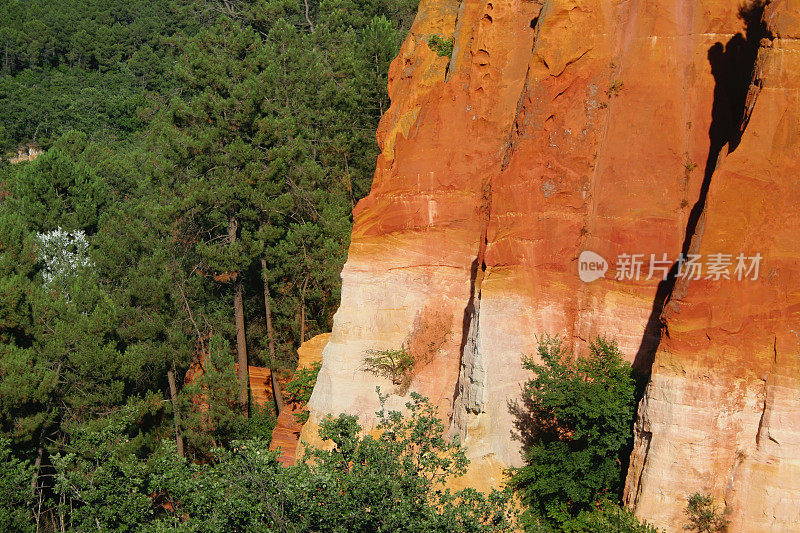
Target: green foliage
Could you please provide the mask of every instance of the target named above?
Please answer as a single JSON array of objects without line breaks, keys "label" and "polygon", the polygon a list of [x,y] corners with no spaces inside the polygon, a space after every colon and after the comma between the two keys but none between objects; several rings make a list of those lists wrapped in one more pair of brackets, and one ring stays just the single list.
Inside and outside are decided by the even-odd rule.
[{"label": "green foliage", "polygon": [[357,418],[344,415],[324,421],[320,429],[320,438],[331,440],[331,450],[309,449],[305,460],[294,467],[282,467],[264,439],[254,437],[215,450],[212,461],[197,465],[176,456],[174,444],[165,441],[145,461],[137,457],[129,436],[139,416],[127,409],[79,435],[80,446],[69,453],[54,455],[52,461],[58,472],[56,488],[62,502],[56,511],[56,522],[69,530],[156,531],[318,531],[322,532],[385,531],[477,532],[512,531],[508,494],[496,492],[486,495],[473,490],[454,492],[440,487],[451,477],[462,474],[468,462],[460,445],[444,438],[444,426],[427,399],[414,395],[404,414],[382,410],[378,414],[380,437],[362,436]]},{"label": "green foliage", "polygon": [[560,531],[571,533],[605,533],[609,532],[630,533],[664,533],[663,531],[636,518],[631,511],[609,500],[604,500],[589,511],[582,511],[575,517],[565,522],[561,527]]},{"label": "green foliage", "polygon": [[406,404],[407,414],[382,409],[378,413],[377,437],[360,435],[361,429],[355,417],[345,415],[327,419],[321,424],[320,437],[332,441],[334,445],[331,450],[308,449],[305,465],[317,479],[327,479],[333,490],[317,491],[311,500],[317,502],[317,512],[310,516],[307,530],[331,530],[330,522],[337,531],[511,531],[512,523],[509,517],[509,494],[494,492],[487,496],[473,490],[454,492],[442,488],[450,478],[464,474],[468,463],[463,449],[457,441],[448,441],[444,436],[444,425],[427,399],[412,393],[410,402]]},{"label": "green foliage", "polygon": [[310,399],[319,372],[321,368],[321,362],[315,362],[310,367],[297,370],[294,375],[292,380],[287,383],[285,387],[285,397],[288,402],[296,403],[306,405]]},{"label": "green foliage", "polygon": [[[321,362],[315,362],[310,367],[297,370],[294,375],[292,380],[285,385],[285,390],[284,397],[287,402],[297,404],[301,406],[306,406],[309,401],[315,385],[321,366]],[[308,412],[304,411],[294,415],[300,424],[304,424],[308,419]]]},{"label": "green foliage", "polygon": [[127,138],[147,125],[138,112],[147,105],[148,97],[161,98],[175,88],[169,54],[174,33],[196,31],[198,18],[174,0],[116,2],[63,0],[59,2],[33,0],[25,3],[7,2],[0,6],[0,111],[6,135],[0,139],[0,150],[14,148],[16,144],[33,140],[47,147],[64,132],[75,129],[88,133],[101,132]]},{"label": "green foliage", "polygon": [[106,208],[108,192],[104,182],[89,165],[69,153],[58,148],[53,148],[33,162],[21,166],[18,173],[13,179],[7,206],[18,211],[31,228],[41,231],[50,231],[59,227],[69,230],[83,229],[93,233],[98,223],[98,215]]},{"label": "green foliage", "polygon": [[427,42],[430,48],[440,56],[450,58],[452,55],[455,41],[453,37],[446,39],[439,35],[434,34],[429,37]]},{"label": "green foliage", "polygon": [[415,363],[414,357],[404,347],[399,349],[375,350],[368,350],[364,360],[367,370],[377,375],[390,378],[395,385],[401,385],[407,382]]},{"label": "green foliage", "polygon": [[631,423],[635,404],[635,389],[630,366],[623,359],[614,342],[599,338],[590,344],[590,355],[571,359],[565,351],[559,338],[545,336],[539,344],[538,357],[541,363],[530,357],[524,359],[523,366],[537,375],[524,386],[525,407],[517,410],[527,428],[525,454],[526,466],[512,470],[511,484],[527,507],[526,518],[531,526],[541,519],[550,524],[563,525],[583,511],[589,510],[594,503],[605,498],[612,498],[618,493],[621,475],[619,456],[632,435]]},{"label": "green foliage", "polygon": [[684,525],[685,530],[701,533],[712,533],[724,531],[729,521],[725,518],[724,513],[715,506],[713,496],[697,492],[690,496],[687,502],[687,506],[685,512],[689,520],[688,524]]},{"label": "green foliage", "polygon": [[11,451],[10,442],[6,439],[0,439],[0,532],[22,532],[35,531],[28,517],[28,508],[32,496],[30,483],[33,475],[33,469],[31,464],[14,457]]},{"label": "green foliage", "polygon": [[138,417],[136,411],[129,406],[115,416],[103,421],[97,421],[79,428],[74,433],[70,452],[53,454],[51,461],[57,473],[54,489],[62,502],[70,501],[70,510],[68,518],[64,518],[67,509],[59,508],[58,513],[62,520],[68,520],[70,529],[84,530],[97,529],[117,531],[130,530],[147,519],[151,513],[147,482],[147,465],[135,455],[130,434]]}]

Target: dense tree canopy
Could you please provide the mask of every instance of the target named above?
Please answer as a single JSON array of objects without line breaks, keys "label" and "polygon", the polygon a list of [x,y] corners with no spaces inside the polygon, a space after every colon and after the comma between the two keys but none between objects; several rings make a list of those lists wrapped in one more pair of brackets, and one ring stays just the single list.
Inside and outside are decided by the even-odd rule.
[{"label": "dense tree canopy", "polygon": [[[297,345],[329,327],[338,302],[340,272],[349,241],[352,207],[369,189],[377,148],[374,135],[380,115],[387,107],[386,72],[414,16],[416,1],[350,0],[132,1],[108,0],[5,2],[0,10],[0,147],[5,153],[32,142],[46,151],[33,162],[0,165],[0,429],[22,467],[9,470],[10,477],[30,467],[34,500],[25,499],[35,518],[55,528],[60,502],[54,481],[75,449],[103,451],[94,435],[98,421],[125,412],[125,449],[143,459],[156,452],[164,439],[181,439],[188,457],[206,462],[214,449],[238,439],[268,436],[275,415],[248,402],[247,364],[293,367]],[[233,373],[238,353],[240,376]]]}]

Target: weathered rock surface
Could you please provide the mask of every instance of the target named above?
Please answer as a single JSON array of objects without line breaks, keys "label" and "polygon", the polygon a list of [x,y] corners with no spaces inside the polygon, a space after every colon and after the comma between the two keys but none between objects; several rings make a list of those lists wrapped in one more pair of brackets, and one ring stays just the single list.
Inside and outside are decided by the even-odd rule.
[{"label": "weathered rock surface", "polygon": [[[305,410],[307,406],[288,403],[278,417],[276,425],[273,431],[270,446],[270,450],[280,449],[279,462],[285,466],[294,465],[297,458],[298,446],[303,425],[299,423],[296,416]],[[298,370],[309,368],[318,362],[322,362],[322,353],[330,337],[330,333],[324,333],[316,336],[304,342],[298,349]],[[267,377],[265,381],[265,390],[269,390],[268,401],[272,401],[269,370],[267,370]],[[251,369],[251,391],[253,381]],[[266,403],[266,399],[262,404]]]},{"label": "weathered rock surface", "polygon": [[800,17],[800,2],[773,1],[763,13],[768,32],[759,49],[754,82],[746,107],[749,118],[739,145],[721,161],[711,180],[704,218],[691,246],[702,254],[747,252],[763,256],[758,279],[752,282],[699,280],[677,286],[664,314],[668,332],[661,343],[636,427],[636,444],[628,477],[626,500],[643,516],[663,525],[678,523],[682,517],[675,503],[698,491],[712,494],[728,509],[731,531],[800,531],[800,326],[800,272],[798,264],[800,218],[797,207],[800,197]]},{"label": "weathered rock surface", "polygon": [[[402,391],[363,366],[366,351],[419,344],[418,339],[437,331],[436,350],[415,374],[410,388],[430,397],[468,447],[473,466],[465,482],[482,488],[502,482],[502,467],[520,463],[520,425],[514,412],[521,385],[528,377],[521,367],[521,355],[534,353],[537,334],[562,334],[580,351],[595,334],[616,338],[628,359],[648,371],[658,348],[653,380],[642,403],[626,498],[641,516],[680,532],[686,496],[700,489],[728,501],[738,531],[800,529],[797,500],[800,412],[796,338],[790,329],[798,314],[797,217],[798,72],[796,40],[800,17],[797,1],[779,0],[767,6],[768,32],[761,28],[762,7],[729,0],[699,0],[695,2],[574,0],[422,0],[418,17],[390,72],[391,107],[378,127],[379,155],[372,193],[357,205],[350,256],[343,272],[342,300],[311,404],[311,422],[304,434],[326,413],[352,412],[369,428],[379,405],[375,385],[392,394],[388,407],[403,406]],[[673,282],[648,269],[651,254],[671,268],[682,251],[706,254],[762,253],[766,272],[755,282]],[[583,250],[595,251],[612,265],[604,277],[587,284],[578,278],[578,257]],[[645,261],[639,279],[615,279],[619,254],[641,254]],[[441,57],[426,44],[429,36],[455,37],[452,58]],[[758,84],[749,88],[759,40],[769,33],[758,58]],[[666,318],[670,335],[662,342],[661,306],[672,293]],[[739,124],[746,113],[750,117],[740,143]]]}]

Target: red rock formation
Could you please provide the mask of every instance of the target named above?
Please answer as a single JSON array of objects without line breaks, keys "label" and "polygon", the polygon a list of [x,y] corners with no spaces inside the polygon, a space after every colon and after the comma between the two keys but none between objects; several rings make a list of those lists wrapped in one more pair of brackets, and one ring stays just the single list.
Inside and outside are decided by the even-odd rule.
[{"label": "red rock formation", "polygon": [[798,251],[800,179],[800,3],[783,0],[768,4],[764,16],[769,38],[762,41],[753,83],[746,107],[749,118],[740,141],[722,161],[711,179],[704,216],[691,245],[701,254],[724,253],[734,257],[742,251],[763,256],[757,281],[739,282],[735,275],[731,280],[699,280],[678,284],[664,316],[668,329],[656,356],[652,379],[640,408],[626,498],[639,514],[666,526],[682,519],[678,503],[697,491],[710,493],[727,507],[731,531],[800,531],[800,278]]},{"label": "red rock formation", "polygon": [[[563,334],[580,350],[596,334],[614,337],[633,364],[648,371],[661,337],[661,310],[674,285],[644,267],[640,279],[615,280],[615,265],[620,254],[667,255],[670,268],[699,228],[692,250],[706,254],[752,252],[756,243],[778,271],[779,281],[731,285],[704,282],[678,285],[667,316],[671,335],[660,347],[654,378],[644,403],[628,486],[628,500],[641,515],[677,531],[686,496],[705,485],[720,496],[731,475],[730,453],[745,450],[729,492],[739,524],[757,524],[743,503],[772,497],[770,477],[799,479],[787,444],[772,450],[765,435],[757,451],[732,444],[752,431],[749,412],[764,412],[765,427],[797,436],[796,368],[785,362],[765,370],[769,346],[789,346],[792,311],[798,296],[792,265],[798,247],[789,240],[788,229],[798,225],[790,203],[796,199],[797,71],[792,33],[798,28],[798,7],[792,1],[774,2],[766,11],[775,40],[759,55],[759,94],[740,144],[728,158],[717,158],[736,143],[760,29],[760,9],[742,10],[740,1],[700,0],[694,2],[570,0],[422,0],[417,19],[390,72],[391,106],[377,131],[381,150],[371,194],[357,205],[350,254],[343,273],[342,301],[312,401],[312,423],[327,413],[351,412],[369,427],[378,404],[375,385],[390,393],[389,407],[403,406],[404,400],[388,379],[377,378],[362,364],[365,351],[411,345],[420,316],[433,307],[452,319],[452,333],[415,377],[410,388],[432,398],[466,444],[474,466],[468,482],[481,487],[500,484],[502,467],[520,462],[513,404],[525,379],[520,356],[535,352],[536,334]],[[583,283],[578,276],[578,256],[587,249],[607,258],[612,268],[598,281]],[[798,514],[775,502],[771,530],[800,525]],[[426,44],[429,36],[454,37],[453,58],[441,57]],[[693,469],[690,461],[698,435],[709,437],[707,464]],[[743,391],[741,403],[721,403],[732,387]],[[676,437],[683,422],[699,431],[686,439]],[[715,429],[717,424],[739,424],[743,429]],[[729,419],[714,418],[723,404]],[[797,508],[795,495],[784,500]],[[653,432],[649,454],[645,440]]]},{"label": "red rock formation", "polygon": [[[295,464],[297,457],[297,450],[303,425],[299,423],[296,416],[306,410],[306,405],[299,405],[289,402],[278,417],[276,425],[273,431],[270,446],[270,450],[280,449],[278,460],[282,465],[287,466]],[[314,364],[322,361],[322,352],[330,337],[330,333],[324,333],[316,336],[303,343],[298,349],[298,361],[297,370],[309,368]],[[272,401],[269,372],[268,370],[264,380],[265,392],[268,391],[265,401]],[[251,366],[251,390],[253,386],[253,375]]]}]

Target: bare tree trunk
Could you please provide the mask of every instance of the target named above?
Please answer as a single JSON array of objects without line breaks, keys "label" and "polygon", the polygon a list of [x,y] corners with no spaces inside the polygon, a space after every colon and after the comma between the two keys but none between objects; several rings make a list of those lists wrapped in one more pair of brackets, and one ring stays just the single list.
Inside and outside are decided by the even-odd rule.
[{"label": "bare tree trunk", "polygon": [[167,373],[167,377],[170,391],[170,396],[173,409],[173,415],[175,434],[177,453],[179,457],[184,458],[184,443],[182,433],[177,391],[174,374],[174,372],[171,368]]},{"label": "bare tree trunk", "polygon": [[[242,412],[246,417],[249,413],[249,407],[248,403],[249,391],[249,377],[247,352],[245,330],[245,322],[243,308],[243,290],[241,273],[236,273],[234,284],[234,305],[235,325],[237,341],[237,356],[238,368],[237,375],[239,383],[238,403]],[[229,224],[229,237],[231,244],[235,241],[238,228],[238,222],[235,217],[231,217]]]},{"label": "bare tree trunk", "polygon": [[31,492],[35,495],[38,485],[39,471],[40,471],[42,459],[44,450],[40,440],[40,444],[37,450],[37,454],[36,458],[34,462],[34,471],[33,476],[31,482]]},{"label": "bare tree trunk", "polygon": [[309,26],[312,33],[314,32],[314,26],[310,18],[309,13],[309,7],[308,0],[304,0],[305,12],[305,18]]},{"label": "bare tree trunk", "polygon": [[276,414],[278,415],[284,410],[285,404],[275,368],[274,362],[275,354],[275,350],[274,331],[272,322],[268,280],[268,273],[266,259],[262,257],[261,259],[264,294],[265,308],[267,329],[269,344],[269,356],[270,368],[273,396],[275,402]]},{"label": "bare tree trunk", "polygon": [[301,345],[305,342],[306,338],[306,321],[305,302],[305,298],[307,290],[307,285],[309,280],[309,276],[308,272],[305,276],[304,283],[301,290],[300,315],[300,343]]}]

